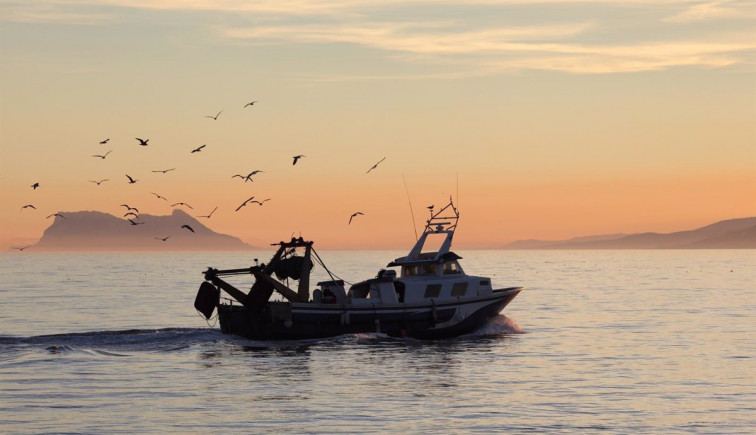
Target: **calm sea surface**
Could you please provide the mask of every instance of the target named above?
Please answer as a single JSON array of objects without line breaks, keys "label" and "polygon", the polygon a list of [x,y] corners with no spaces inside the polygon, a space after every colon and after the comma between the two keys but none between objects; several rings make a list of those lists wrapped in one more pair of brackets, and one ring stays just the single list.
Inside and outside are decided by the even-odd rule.
[{"label": "calm sea surface", "polygon": [[[204,269],[248,267],[255,256],[266,262],[272,253],[150,254],[43,254],[25,253],[0,254],[0,433],[273,433],[374,433],[613,432],[755,433],[756,429],[756,250],[671,251],[460,251],[467,273],[491,276],[494,285],[526,287],[497,320],[476,333],[453,340],[429,341],[390,338],[379,334],[349,335],[330,339],[288,342],[258,342],[223,335],[195,312],[193,302]],[[374,276],[379,268],[405,252],[320,252],[330,270],[350,282]],[[326,277],[317,270],[314,280]]]}]

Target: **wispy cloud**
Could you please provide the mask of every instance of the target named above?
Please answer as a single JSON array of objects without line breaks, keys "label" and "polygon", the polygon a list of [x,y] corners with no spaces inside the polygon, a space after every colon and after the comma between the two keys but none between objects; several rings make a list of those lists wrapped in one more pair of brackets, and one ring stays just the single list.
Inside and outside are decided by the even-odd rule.
[{"label": "wispy cloud", "polygon": [[717,19],[731,18],[738,17],[745,18],[749,16],[753,18],[756,7],[740,4],[726,4],[721,1],[709,2],[691,5],[677,14],[670,17],[665,18],[664,21],[671,22],[696,22]]},{"label": "wispy cloud", "polygon": [[[463,4],[450,0],[258,0],[41,0],[34,1],[0,0],[1,16],[10,21],[91,24],[111,19],[129,9],[160,13],[167,11],[189,11],[212,16],[201,30],[218,36],[220,43],[271,44],[348,44],[382,52],[386,57],[412,64],[445,65],[447,70],[438,73],[446,77],[493,74],[514,70],[535,69],[587,74],[647,71],[686,66],[713,68],[742,64],[753,65],[756,42],[748,33],[742,18],[755,13],[750,1],[650,0],[624,0],[607,3],[590,0],[472,0]],[[705,23],[715,19],[731,19],[740,26],[724,36],[717,27],[707,27]],[[554,4],[574,5],[575,13],[566,17],[556,16],[550,11]],[[514,13],[527,6],[535,12],[516,18]],[[679,27],[673,23],[691,23]],[[440,9],[448,12],[435,15]],[[460,16],[453,21],[448,16]]]}]

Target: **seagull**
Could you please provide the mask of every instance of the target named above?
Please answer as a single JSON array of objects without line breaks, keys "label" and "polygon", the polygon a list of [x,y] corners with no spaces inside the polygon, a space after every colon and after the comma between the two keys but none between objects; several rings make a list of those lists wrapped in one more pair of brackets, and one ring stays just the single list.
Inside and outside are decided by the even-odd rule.
[{"label": "seagull", "polygon": [[102,183],[109,180],[110,179],[102,179],[104,180],[97,181],[93,180],[89,180],[89,181],[94,183],[98,185],[98,186]]},{"label": "seagull", "polygon": [[29,187],[32,187],[35,191],[37,187],[39,187],[40,184],[37,182],[34,183],[34,184]]},{"label": "seagull", "polygon": [[244,108],[246,108],[248,106],[253,106],[256,102],[257,104],[257,100],[250,102],[245,105]]},{"label": "seagull", "polygon": [[366,173],[370,173],[373,169],[376,169],[379,164],[387,158],[385,157],[379,161],[370,168]]},{"label": "seagull", "polygon": [[109,153],[113,151],[111,150],[109,151],[103,155],[92,155],[92,157],[97,157],[103,159],[105,159]]},{"label": "seagull", "polygon": [[358,215],[363,215],[363,213],[361,212],[356,212],[351,215],[349,220],[348,225],[351,224],[352,219]]},{"label": "seagull", "polygon": [[199,217],[210,218],[215,211],[216,211],[218,207],[216,206],[208,215],[198,216],[196,217]]},{"label": "seagull", "polygon": [[107,144],[110,139],[111,138],[108,138],[99,142],[101,144]]},{"label": "seagull", "polygon": [[167,236],[163,238],[159,237],[155,237],[156,240],[162,240],[163,242],[168,241],[166,240],[172,236],[170,235],[168,236]]},{"label": "seagull", "polygon": [[144,146],[148,146],[149,139],[148,139],[134,138],[139,141],[139,145]]},{"label": "seagull", "polygon": [[12,247],[12,249],[16,249],[17,250],[22,251],[30,247],[31,246],[27,246],[23,247]]},{"label": "seagull", "polygon": [[172,205],[172,207],[174,207],[178,205],[182,205],[187,207],[191,209],[194,209],[189,204],[182,202],[178,202]]},{"label": "seagull", "polygon": [[305,157],[307,157],[304,155],[297,155],[293,157],[293,161],[292,165],[296,165],[297,162],[300,158]]},{"label": "seagull", "polygon": [[189,230],[194,233],[195,232],[193,228],[190,226],[186,224],[185,224],[181,226],[181,228],[185,228]]},{"label": "seagull", "polygon": [[223,110],[222,110],[219,112],[214,116],[210,115],[206,115],[205,117],[211,118],[215,120],[217,120],[218,116],[222,113]]},{"label": "seagull", "polygon": [[133,184],[137,182],[138,181],[140,181],[135,179],[134,179],[130,176],[127,174],[124,175],[129,179],[129,184]]},{"label": "seagull", "polygon": [[124,214],[123,217],[132,216],[136,219],[139,219],[139,217],[136,213],[132,212],[128,212]]},{"label": "seagull", "polygon": [[128,221],[129,221],[131,225],[137,225],[144,224],[144,222],[136,222],[131,219],[128,219]]},{"label": "seagull", "polygon": [[172,169],[160,170],[153,170],[150,172],[156,173],[160,172],[164,174],[171,171],[175,170],[175,168],[170,168]]},{"label": "seagull", "polygon": [[167,198],[164,197],[156,193],[152,192],[150,193],[154,195],[159,199],[162,199],[166,201],[167,201]]},{"label": "seagull", "polygon": [[139,210],[137,208],[131,207],[126,204],[121,204],[121,206],[126,207],[128,211],[133,210],[139,213]]},{"label": "seagull", "polygon": [[191,153],[201,152],[200,151],[207,145],[205,144],[202,145],[197,148],[192,150]]},{"label": "seagull", "polygon": [[58,213],[53,213],[55,214],[52,214],[46,217],[47,218],[53,217],[54,216],[59,217],[65,219],[67,219],[62,214]]},{"label": "seagull", "polygon": [[22,206],[22,209],[29,208],[35,209],[36,211],[36,207],[35,206],[31,204],[27,204],[27,205]]},{"label": "seagull", "polygon": [[247,204],[248,203],[254,199],[254,196],[246,200],[239,206],[237,208],[235,211],[239,211],[242,207],[246,206]]},{"label": "seagull", "polygon": [[263,203],[270,200],[270,198],[268,198],[261,201],[257,201],[257,200],[250,201],[250,203],[256,203],[261,206],[263,205]]}]

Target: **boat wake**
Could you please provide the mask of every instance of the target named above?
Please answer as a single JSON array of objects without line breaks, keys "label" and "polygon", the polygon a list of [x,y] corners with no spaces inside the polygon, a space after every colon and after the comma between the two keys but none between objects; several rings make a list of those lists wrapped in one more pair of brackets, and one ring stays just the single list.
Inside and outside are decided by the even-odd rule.
[{"label": "boat wake", "polygon": [[164,328],[162,329],[137,329],[110,331],[97,331],[33,336],[29,337],[0,336],[0,349],[11,351],[16,350],[43,349],[51,354],[66,354],[79,353],[92,355],[115,356],[128,356],[130,352],[161,352],[181,350],[192,346],[222,339],[222,334],[217,330],[205,328]]},{"label": "boat wake", "polygon": [[476,336],[494,336],[514,334],[523,334],[524,332],[517,324],[514,320],[505,316],[500,314],[491,320],[471,335]]}]

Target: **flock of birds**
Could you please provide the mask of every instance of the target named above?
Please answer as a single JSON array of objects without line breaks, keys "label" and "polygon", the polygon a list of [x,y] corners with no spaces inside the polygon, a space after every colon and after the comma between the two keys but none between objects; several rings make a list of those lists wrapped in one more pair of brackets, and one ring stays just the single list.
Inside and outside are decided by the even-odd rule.
[{"label": "flock of birds", "polygon": [[[133,226],[146,224],[140,218],[138,209],[127,204],[120,204],[127,209],[123,217]],[[261,206],[272,198],[267,198],[259,200],[252,196],[242,202],[235,210],[236,213],[249,204],[255,204]],[[252,181],[254,176],[265,171],[255,170],[247,174],[234,174],[231,178],[239,178],[245,182]],[[149,146],[149,140],[136,137],[137,145],[144,147]],[[93,154],[92,158],[106,159],[113,150],[112,149],[102,154]],[[135,184],[141,180],[124,173],[128,184]],[[385,156],[368,169],[366,175],[375,169],[387,158]],[[358,211],[350,215],[347,225],[351,225],[353,219],[365,213]],[[300,154],[292,157],[292,165],[294,166],[306,155]],[[217,205],[208,215],[199,215],[195,217],[210,219],[218,209]],[[182,206],[194,210],[192,206],[184,202],[175,202],[172,207]],[[150,172],[166,174],[177,168],[153,170]],[[203,144],[191,150],[191,154],[201,152],[207,145]],[[89,180],[88,181],[99,186],[111,179]],[[47,216],[48,219],[52,217],[67,219],[62,213],[54,213]],[[205,117],[217,121],[223,110],[214,115],[206,115]],[[180,228],[195,233],[194,229],[189,224],[184,224]],[[168,235],[164,237],[154,237],[155,240],[165,242],[173,236]],[[21,210],[28,209],[37,209],[34,204],[22,205]],[[168,201],[166,198],[154,192],[149,192],[158,199]],[[110,137],[99,141],[99,145],[108,145]],[[30,186],[34,191],[40,187],[40,182],[35,182]],[[11,247],[16,250],[23,251],[31,246]],[[256,105],[257,99],[246,104],[243,108]]]}]

